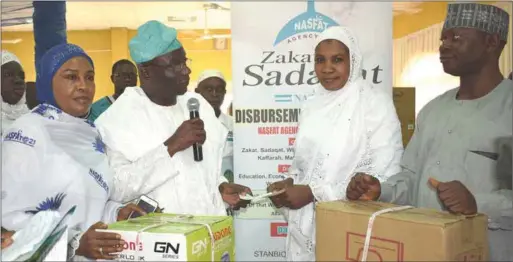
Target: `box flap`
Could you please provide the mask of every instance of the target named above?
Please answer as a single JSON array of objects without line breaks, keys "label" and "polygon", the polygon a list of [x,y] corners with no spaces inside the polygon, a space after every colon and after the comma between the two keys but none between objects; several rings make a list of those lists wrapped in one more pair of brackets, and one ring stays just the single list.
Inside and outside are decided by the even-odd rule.
[{"label": "box flap", "polygon": [[[164,233],[187,234],[195,231],[204,227],[202,224],[207,224],[211,225],[230,219],[230,217],[224,216],[190,216],[186,217],[182,215],[170,214],[152,213],[145,216],[134,219],[113,223],[108,226],[108,230],[129,231],[139,231],[144,230],[144,232],[159,233]],[[159,226],[158,226],[145,230],[143,229],[159,224],[164,224]]]},{"label": "box flap", "polygon": [[[466,219],[466,217],[462,215],[454,215],[447,212],[438,211],[433,209],[415,208],[383,214],[378,217],[388,218],[396,220],[412,222],[422,224],[434,225],[444,227],[450,224]],[[399,206],[393,204],[381,202],[367,201],[333,201],[320,203],[315,207],[320,211],[322,210],[333,211],[370,216],[376,212],[384,209]],[[477,216],[483,216],[481,213]]]}]

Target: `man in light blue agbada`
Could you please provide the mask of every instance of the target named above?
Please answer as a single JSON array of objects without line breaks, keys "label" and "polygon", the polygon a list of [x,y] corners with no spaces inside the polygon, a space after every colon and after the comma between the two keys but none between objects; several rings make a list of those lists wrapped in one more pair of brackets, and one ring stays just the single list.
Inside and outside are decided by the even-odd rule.
[{"label": "man in light blue agbada", "polygon": [[[499,68],[499,58],[508,38],[509,16],[507,12],[493,5],[473,3],[455,3],[449,5],[446,19],[441,33],[440,60],[446,73],[460,78],[460,86],[441,95],[430,102],[419,113],[415,132],[404,153],[402,161],[403,172],[390,177],[386,182],[380,183],[374,178],[363,173],[354,177],[347,188],[347,198],[353,200],[360,199],[361,197],[407,205],[444,210],[458,214],[471,215],[477,212],[488,214],[489,220],[490,261],[513,261],[513,249],[511,243],[513,236],[512,226],[513,220],[512,157],[511,153],[512,139],[513,81],[504,78]],[[430,177],[442,182],[434,189],[428,187],[428,181]]]}]

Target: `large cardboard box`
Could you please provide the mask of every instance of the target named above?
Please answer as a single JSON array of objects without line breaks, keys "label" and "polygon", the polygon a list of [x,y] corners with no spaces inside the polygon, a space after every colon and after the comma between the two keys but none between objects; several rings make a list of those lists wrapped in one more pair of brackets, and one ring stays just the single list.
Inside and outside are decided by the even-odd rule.
[{"label": "large cardboard box", "polygon": [[[115,232],[121,235],[126,244],[123,251],[118,255],[118,261],[234,261],[234,251],[233,218],[228,216],[182,216],[171,214],[149,214],[149,215],[130,220],[110,224],[108,230],[100,230],[108,232]],[[211,239],[214,239],[213,245]],[[214,251],[212,254],[212,245]]]},{"label": "large cardboard box", "polygon": [[412,136],[415,128],[416,111],[415,106],[415,88],[401,88],[393,87],[393,99],[397,114],[401,124],[401,128],[403,141],[403,145],[406,147]]},{"label": "large cardboard box", "polygon": [[[412,208],[384,214],[377,216],[373,224],[368,252],[367,261],[488,261],[487,217],[480,214],[471,218],[467,218],[429,209]],[[362,261],[362,256],[369,219],[375,212],[388,208],[398,207],[392,204],[366,201],[347,202],[343,201],[319,203],[316,208],[316,261]]]}]

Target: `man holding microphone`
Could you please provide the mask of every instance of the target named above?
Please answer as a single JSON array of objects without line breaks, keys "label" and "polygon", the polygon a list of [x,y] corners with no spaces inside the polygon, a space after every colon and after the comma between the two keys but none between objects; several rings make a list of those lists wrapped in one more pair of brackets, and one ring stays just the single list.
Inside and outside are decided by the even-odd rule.
[{"label": "man holding microphone", "polygon": [[115,200],[125,202],[145,195],[157,201],[160,207],[170,213],[200,215],[226,215],[226,204],[232,208],[244,207],[249,203],[240,199],[238,195],[252,193],[247,187],[228,182],[221,173],[221,163],[227,134],[227,130],[216,117],[208,102],[199,95],[188,91],[190,70],[186,52],[177,38],[177,31],[157,21],[150,21],[139,27],[137,34],[128,44],[132,60],[136,62],[139,73],[141,88],[128,87],[112,106],[97,119],[96,124],[106,145],[110,163],[115,172],[115,186],[113,194]]}]

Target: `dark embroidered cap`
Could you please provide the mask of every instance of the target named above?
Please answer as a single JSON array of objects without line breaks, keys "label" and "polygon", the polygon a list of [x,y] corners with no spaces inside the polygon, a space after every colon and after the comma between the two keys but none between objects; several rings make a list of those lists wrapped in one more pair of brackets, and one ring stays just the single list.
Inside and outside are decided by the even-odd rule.
[{"label": "dark embroidered cap", "polygon": [[461,28],[472,28],[490,34],[498,34],[501,40],[507,41],[509,26],[509,14],[504,10],[493,5],[474,3],[452,3],[448,5],[447,15],[442,29]]}]

